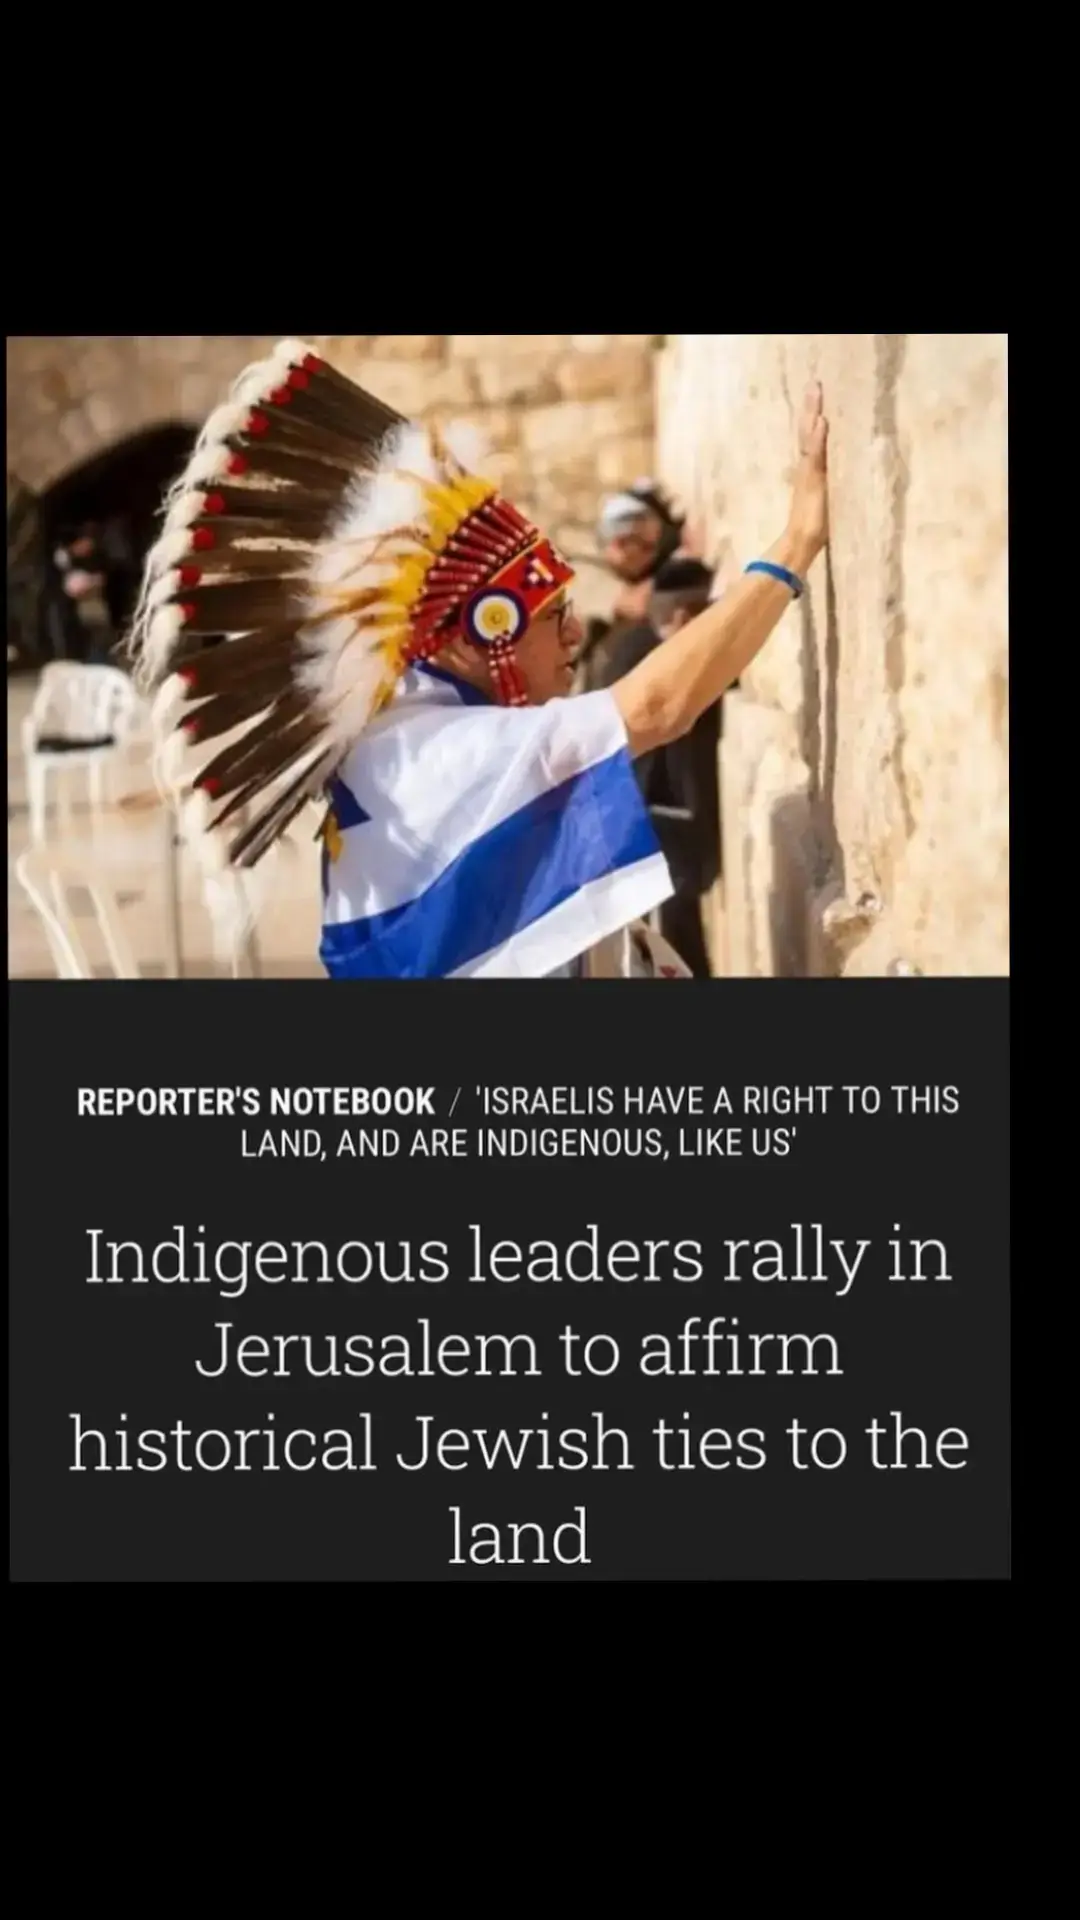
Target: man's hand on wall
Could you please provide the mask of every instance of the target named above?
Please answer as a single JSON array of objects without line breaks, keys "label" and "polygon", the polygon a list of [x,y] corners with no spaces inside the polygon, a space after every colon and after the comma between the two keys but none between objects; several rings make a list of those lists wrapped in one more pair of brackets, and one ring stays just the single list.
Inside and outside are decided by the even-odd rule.
[{"label": "man's hand on wall", "polygon": [[824,412],[823,393],[820,384],[815,382],[807,391],[799,419],[798,438],[799,459],[794,478],[789,529],[806,552],[808,564],[823,550],[828,541],[827,447],[828,425]]}]

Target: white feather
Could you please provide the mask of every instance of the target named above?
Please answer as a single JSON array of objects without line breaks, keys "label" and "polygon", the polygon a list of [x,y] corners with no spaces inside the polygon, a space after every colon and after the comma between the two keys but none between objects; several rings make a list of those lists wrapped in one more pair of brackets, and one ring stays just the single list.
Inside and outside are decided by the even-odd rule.
[{"label": "white feather", "polygon": [[187,490],[185,474],[185,490],[176,496],[165,517],[165,529],[170,532],[189,525],[204,513],[205,492]]},{"label": "white feather", "polygon": [[229,966],[236,977],[240,972],[245,942],[257,931],[258,920],[267,900],[279,885],[282,865],[296,860],[300,850],[290,834],[283,835],[264,855],[255,869],[238,871],[220,868],[217,862],[223,855],[227,836],[225,831],[210,830],[196,850],[203,866],[203,899],[211,925],[215,959]]},{"label": "white feather", "polygon": [[333,685],[325,699],[327,713],[326,734],[343,753],[351,748],[361,736],[372,718],[376,704],[386,685],[388,669],[386,659],[368,648],[356,655],[351,654],[341,657],[337,676],[341,689],[340,697],[333,703]]},{"label": "white feather", "polygon": [[[370,609],[363,620],[326,617],[326,589],[347,587],[351,592],[384,586],[394,577],[394,563],[425,549],[408,530],[425,537],[424,484],[446,482],[449,466],[475,474],[482,469],[487,449],[481,431],[459,421],[443,431],[440,448],[424,426],[404,422],[384,443],[377,473],[358,474],[350,486],[334,523],[305,573],[312,622],[304,637],[297,681],[317,701],[335,743],[350,745],[367,721],[386,676],[385,641],[393,625],[375,622],[376,613],[396,614],[392,604]],[[175,568],[191,547],[186,530],[205,508],[201,484],[220,479],[229,458],[221,443],[242,428],[247,411],[281,383],[287,369],[315,350],[301,339],[285,339],[262,361],[244,369],[233,384],[228,402],[214,411],[201,431],[188,467],[167,496],[163,534],[150,556],[132,635],[141,680],[152,685],[164,670],[183,623],[178,608],[162,604],[180,587]]]},{"label": "white feather", "polygon": [[220,479],[225,476],[231,454],[227,445],[222,444],[207,447],[192,457],[185,476],[189,484],[203,484],[208,481]]},{"label": "white feather", "polygon": [[150,707],[149,719],[150,731],[155,738],[163,737],[175,723],[179,711],[188,699],[188,687],[179,674],[170,674],[162,684]]},{"label": "white feather", "polygon": [[[388,533],[413,525],[423,510],[423,492],[417,481],[392,468],[373,474],[362,474],[350,485],[329,535],[330,540],[343,543]],[[415,466],[407,470],[411,474],[416,473]]]},{"label": "white feather", "polygon": [[449,453],[465,472],[479,476],[488,457],[490,449],[485,436],[479,428],[467,422],[455,422],[443,430],[443,441]]},{"label": "white feather", "polygon": [[184,476],[185,483],[191,484],[193,466],[205,452],[220,445],[223,441],[242,430],[251,406],[244,403],[238,390],[235,398],[220,406],[212,412],[198,439]]},{"label": "white feather", "polygon": [[385,680],[388,664],[379,644],[392,631],[389,626],[360,625],[351,617],[317,623],[304,632],[305,656],[296,671],[297,682],[316,701],[330,738],[338,745],[351,746],[363,731]]},{"label": "white feather", "polygon": [[261,361],[251,363],[240,372],[230,391],[231,397],[237,401],[253,398],[261,392],[270,390],[281,383],[283,368],[275,349]]},{"label": "white feather", "polygon": [[[199,517],[204,504],[199,484],[222,477],[229,457],[222,443],[242,428],[252,403],[280,384],[286,368],[302,360],[312,350],[299,339],[287,338],[277,344],[269,357],[242,370],[233,383],[228,401],[214,410],[201,428],[187,466],[169,489],[162,505],[163,535],[172,535]],[[145,689],[156,681],[168,655],[162,651],[164,630],[159,624],[159,598],[154,596],[154,586],[163,568],[173,565],[177,556],[170,547],[161,552],[160,544],[148,554],[128,642],[137,682]]]},{"label": "white feather", "polygon": [[229,966],[235,977],[239,975],[243,944],[255,925],[255,909],[249,894],[249,875],[232,871],[206,873],[203,882],[203,898],[211,928],[214,959]]},{"label": "white feather", "polygon": [[284,340],[277,345],[266,360],[253,364],[242,372],[232,391],[232,397],[238,402],[243,401],[250,405],[258,403],[281,385],[291,365],[302,360],[312,349],[299,340]]},{"label": "white feather", "polygon": [[180,810],[180,825],[185,842],[195,845],[208,830],[212,811],[208,795],[198,790],[189,796]]},{"label": "white feather", "polygon": [[334,544],[317,554],[306,575],[311,591],[308,602],[314,614],[324,610],[324,598],[321,589],[343,588],[347,586],[353,590],[387,584],[396,576],[396,568],[387,556],[417,550],[414,543],[395,543],[381,548],[378,559],[372,559],[370,543],[351,542],[344,544]]},{"label": "white feather", "polygon": [[192,534],[189,527],[163,533],[153,551],[155,574],[159,575],[164,571],[176,568],[192,551]]},{"label": "white feather", "polygon": [[175,803],[185,785],[190,769],[191,755],[187,738],[181,729],[167,731],[161,740],[155,758],[155,769],[159,785],[170,799]]},{"label": "white feather", "polygon": [[298,338],[285,338],[277,344],[273,351],[273,358],[280,365],[288,366],[299,364],[309,355],[313,355],[317,352],[310,343]]},{"label": "white feather", "polygon": [[296,678],[302,689],[321,699],[327,692],[338,662],[357,633],[357,622],[353,617],[342,616],[316,622],[305,628],[299,637],[303,654],[296,668]]},{"label": "white feather", "polygon": [[145,629],[145,638],[140,677],[154,686],[165,669],[183,624],[183,616],[178,606],[151,607]]},{"label": "white feather", "polygon": [[180,585],[180,573],[173,569],[160,574],[150,588],[146,597],[146,604],[148,611],[153,611],[161,607],[173,598]]},{"label": "white feather", "polygon": [[[446,462],[427,429],[407,422],[385,441],[377,473],[358,475],[308,575],[312,621],[303,638],[304,659],[297,671],[298,682],[317,702],[333,740],[351,746],[367,723],[385,683],[388,663],[383,645],[393,631],[392,621],[380,622],[377,615],[401,616],[392,601],[374,604],[361,618],[318,618],[327,588],[347,585],[354,591],[388,585],[397,569],[386,562],[425,551],[421,542],[401,531],[412,526],[422,531],[426,517],[423,484],[445,482]],[[470,472],[479,461],[482,438],[464,422],[444,438],[446,452]],[[390,532],[400,537],[371,553],[371,541]]]}]

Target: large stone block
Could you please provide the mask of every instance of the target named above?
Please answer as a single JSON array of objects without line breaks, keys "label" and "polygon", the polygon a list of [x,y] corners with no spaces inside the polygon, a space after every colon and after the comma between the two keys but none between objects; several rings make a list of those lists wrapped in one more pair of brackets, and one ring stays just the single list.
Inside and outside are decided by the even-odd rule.
[{"label": "large stone block", "polygon": [[529,405],[543,405],[559,399],[559,389],[554,370],[554,355],[549,351],[536,354],[505,355],[501,353],[475,362],[475,376],[480,398],[485,403],[499,406],[512,405],[520,408]]},{"label": "large stone block", "polygon": [[470,368],[460,363],[437,364],[420,361],[360,360],[350,371],[351,376],[378,398],[407,417],[418,418],[430,415],[437,409],[473,410],[478,398]]},{"label": "large stone block", "polygon": [[525,500],[535,486],[532,477],[517,451],[512,449],[504,452],[492,451],[484,460],[484,475],[524,512]]},{"label": "large stone block", "polygon": [[445,336],[380,335],[376,337],[370,347],[371,356],[382,360],[439,361],[445,356]]},{"label": "large stone block", "polygon": [[587,400],[651,391],[651,365],[649,356],[644,350],[626,347],[605,352],[571,354],[559,361],[556,370],[556,379],[559,390],[564,397],[573,400]]},{"label": "large stone block", "polygon": [[517,410],[510,407],[477,408],[471,413],[458,412],[457,417],[460,424],[476,431],[480,435],[484,446],[500,454],[519,448],[521,435],[520,416]]},{"label": "large stone block", "polygon": [[476,336],[453,335],[448,337],[448,346],[451,357],[476,362],[519,355],[524,357],[555,356],[566,347],[570,336],[548,335],[513,335],[493,334]]},{"label": "large stone block", "polygon": [[806,899],[812,886],[816,847],[809,824],[809,778],[791,717],[737,692],[725,698],[720,761],[726,939],[729,970],[736,977],[799,975],[806,971]]},{"label": "large stone block", "polygon": [[[99,423],[103,415],[99,409],[95,418],[88,407],[77,407],[71,409],[58,424],[58,437],[65,456],[65,464],[89,457],[101,442],[102,434]],[[106,416],[111,423],[115,416],[109,408]],[[112,428],[111,424],[106,431],[111,434]]]},{"label": "large stone block", "polygon": [[[808,971],[1002,973],[1008,971],[1008,873],[1006,335],[679,336],[664,355],[659,386],[661,468],[706,523],[710,553],[734,572],[779,534],[786,511],[796,409],[808,377],[822,378],[830,421],[830,551],[813,569],[808,598],[792,610],[743,678],[744,696],[786,718],[792,803],[787,840],[797,840],[799,806],[806,808],[806,874],[788,859],[784,886],[804,897],[803,957]],[[726,894],[737,942],[750,911],[747,861]],[[751,835],[777,834],[755,815]]]},{"label": "large stone block", "polygon": [[653,438],[645,433],[620,437],[597,449],[595,459],[595,477],[598,487],[604,492],[612,492],[652,475],[655,455]]},{"label": "large stone block", "polygon": [[592,401],[570,402],[538,409],[526,415],[523,425],[523,441],[530,455],[537,460],[557,460],[569,453],[594,450],[604,443],[646,434],[651,424],[652,414],[651,393],[633,396]]}]

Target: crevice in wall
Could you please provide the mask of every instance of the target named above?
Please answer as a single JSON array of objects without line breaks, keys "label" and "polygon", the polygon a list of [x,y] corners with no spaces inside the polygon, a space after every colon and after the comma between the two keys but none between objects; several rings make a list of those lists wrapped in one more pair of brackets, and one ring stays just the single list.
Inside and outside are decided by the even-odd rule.
[{"label": "crevice in wall", "polygon": [[802,978],[809,972],[805,902],[813,890],[810,868],[816,856],[812,795],[796,792],[781,800],[773,809],[770,823],[772,880],[768,908],[771,949],[770,974],[776,978]]},{"label": "crevice in wall", "polygon": [[745,810],[745,826],[741,837],[742,873],[742,894],[745,916],[745,940],[748,959],[748,976],[757,977],[769,970],[762,965],[757,917],[756,889],[754,883],[754,834],[751,822],[751,810],[748,805]]},{"label": "crevice in wall", "polygon": [[901,808],[906,839],[911,839],[915,824],[905,763],[906,738],[901,702],[906,676],[906,649],[907,621],[905,599],[904,556],[909,475],[900,451],[897,417],[897,396],[906,354],[908,335],[875,335],[875,385],[873,434],[885,481],[883,508],[887,516],[885,575],[882,594],[886,683],[889,695],[892,730],[890,766]]},{"label": "crevice in wall", "polygon": [[819,829],[825,857],[826,877],[835,877],[841,885],[845,884],[843,852],[836,823],[835,805],[838,759],[840,642],[835,579],[831,551],[825,553],[825,596],[826,628],[824,652],[826,689],[819,805]]}]

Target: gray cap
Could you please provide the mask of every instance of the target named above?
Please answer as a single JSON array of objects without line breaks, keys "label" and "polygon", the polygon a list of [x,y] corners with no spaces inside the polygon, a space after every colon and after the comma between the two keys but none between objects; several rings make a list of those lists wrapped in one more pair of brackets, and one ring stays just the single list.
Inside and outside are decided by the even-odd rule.
[{"label": "gray cap", "polygon": [[599,519],[600,532],[609,535],[614,534],[622,527],[641,519],[654,510],[649,501],[635,492],[623,492],[609,497],[602,503]]}]

